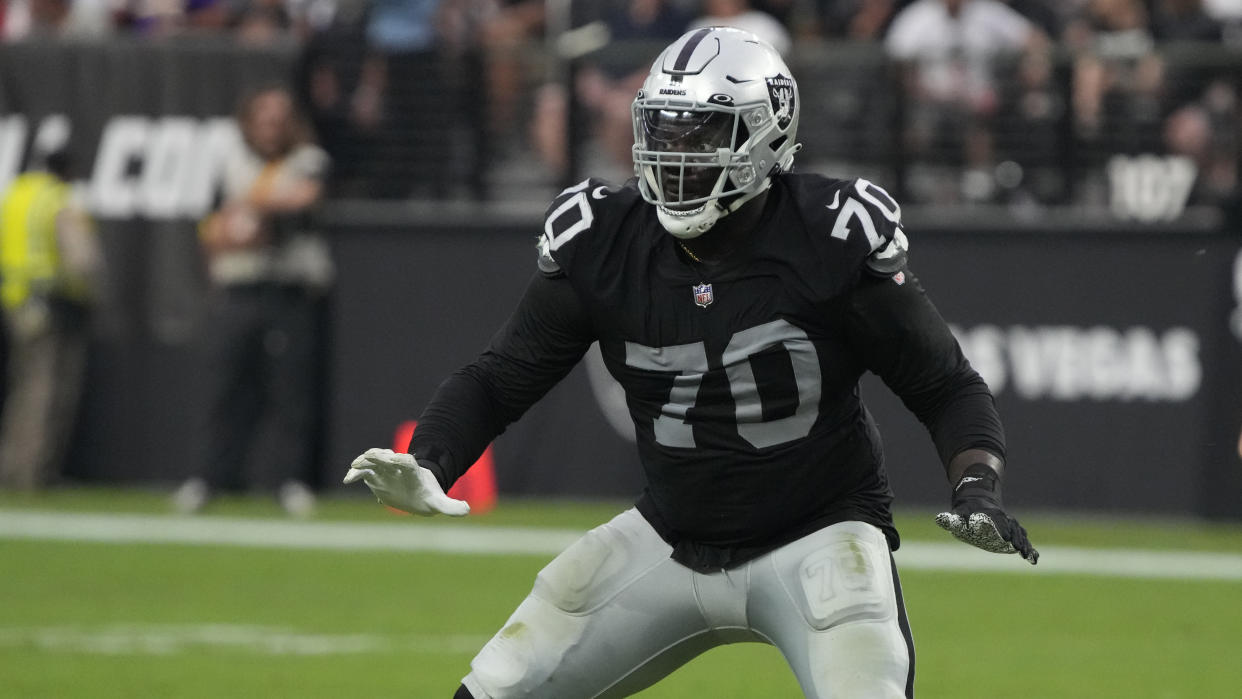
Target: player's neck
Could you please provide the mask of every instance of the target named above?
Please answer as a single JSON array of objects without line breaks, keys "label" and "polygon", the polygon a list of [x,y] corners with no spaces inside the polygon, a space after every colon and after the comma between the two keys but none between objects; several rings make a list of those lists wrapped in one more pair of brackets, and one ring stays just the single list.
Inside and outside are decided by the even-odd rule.
[{"label": "player's neck", "polygon": [[765,191],[734,212],[722,218],[708,231],[702,235],[692,239],[681,241],[687,252],[691,254],[696,262],[717,262],[727,256],[747,241],[752,235],[763,213],[769,192]]}]

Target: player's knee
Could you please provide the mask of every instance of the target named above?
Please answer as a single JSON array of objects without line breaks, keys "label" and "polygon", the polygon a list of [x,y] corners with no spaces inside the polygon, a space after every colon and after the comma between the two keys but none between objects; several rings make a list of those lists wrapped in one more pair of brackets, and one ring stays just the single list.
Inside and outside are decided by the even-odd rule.
[{"label": "player's knee", "polygon": [[895,623],[884,621],[847,624],[826,632],[812,634],[807,651],[816,696],[837,698],[864,697],[871,699],[904,699],[910,674],[911,661],[905,641]]},{"label": "player's knee", "polygon": [[835,697],[866,697],[870,699],[908,699],[904,684],[894,681],[878,680],[874,678],[860,678],[847,679],[838,683],[824,696]]},{"label": "player's knee", "polygon": [[579,641],[585,628],[587,618],[566,614],[549,603],[531,596],[524,600],[502,629],[485,645],[471,662],[471,672],[463,684],[472,687],[477,699],[502,699],[539,696],[541,689],[559,666],[565,653]]}]

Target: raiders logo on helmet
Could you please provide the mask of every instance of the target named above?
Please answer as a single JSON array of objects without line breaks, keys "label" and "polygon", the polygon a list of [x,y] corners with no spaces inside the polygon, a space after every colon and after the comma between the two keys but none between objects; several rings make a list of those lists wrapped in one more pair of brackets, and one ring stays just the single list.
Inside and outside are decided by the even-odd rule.
[{"label": "raiders logo on helmet", "polygon": [[794,82],[792,78],[780,74],[766,79],[773,112],[778,128],[782,131],[787,130],[793,118],[795,111],[795,96]]}]

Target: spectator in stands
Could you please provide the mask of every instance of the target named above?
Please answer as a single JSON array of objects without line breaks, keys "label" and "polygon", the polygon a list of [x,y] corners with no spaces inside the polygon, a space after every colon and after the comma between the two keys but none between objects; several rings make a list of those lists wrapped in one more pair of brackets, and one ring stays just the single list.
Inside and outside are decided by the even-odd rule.
[{"label": "spectator in stands", "polygon": [[1140,83],[1151,83],[1150,78],[1141,79],[1139,75],[1150,75],[1153,69],[1140,67],[1150,66],[1157,60],[1153,54],[1154,40],[1145,6],[1140,0],[1088,0],[1080,14],[1070,21],[1064,35],[1064,45],[1076,54],[1074,88],[1075,112],[1081,127],[1093,131],[1098,130],[1103,122],[1102,104],[1105,93],[1111,89],[1129,89]]},{"label": "spectator in stands", "polygon": [[937,153],[934,149],[942,143],[959,148],[964,169],[960,195],[968,200],[985,200],[992,196],[994,188],[990,169],[993,163],[993,137],[990,126],[999,104],[998,86],[993,71],[998,58],[1026,51],[1045,51],[1046,38],[1029,20],[998,0],[916,0],[896,15],[884,42],[890,55],[906,64],[905,84],[912,101],[905,136],[912,157],[954,161],[955,152]]},{"label": "spectator in stands", "polygon": [[1223,39],[1223,24],[1206,13],[1203,0],[1158,0],[1154,6],[1153,34],[1158,41],[1196,41],[1219,42]]},{"label": "spectator in stands", "polygon": [[187,0],[185,7],[185,25],[188,30],[197,33],[226,33],[233,23],[233,12],[228,0]]},{"label": "spectator in stands", "polygon": [[345,52],[335,47],[335,42],[322,40],[327,35],[315,35],[307,44],[301,55],[298,83],[303,101],[307,106],[309,120],[323,147],[336,164],[332,180],[334,191],[328,193],[332,196],[353,181],[352,171],[362,166],[361,159],[348,150],[351,140],[348,112],[349,94]]},{"label": "spectator in stands", "polygon": [[354,96],[360,92],[373,89],[372,85],[362,85],[359,79],[360,66],[366,54],[365,9],[358,0],[351,0],[313,9],[315,4],[300,6],[295,21],[307,35],[300,55],[295,78],[299,98],[321,146],[332,158],[333,170],[328,196],[365,196],[370,144],[367,137],[359,138],[354,120]]},{"label": "spectator in stands", "polygon": [[712,26],[728,26],[750,32],[772,45],[782,55],[788,54],[792,44],[792,38],[787,28],[773,16],[767,13],[753,8],[749,0],[701,0],[700,6],[701,12],[700,16],[691,22],[688,29],[693,29]]},{"label": "spectator in stands", "polygon": [[488,108],[490,116],[489,131],[499,137],[498,142],[506,142],[518,113],[518,104],[522,96],[531,67],[523,54],[524,45],[540,36],[546,21],[545,0],[457,0],[461,2],[482,2],[489,7],[481,26],[482,46],[484,50]]},{"label": "spectator in stands", "polygon": [[1080,0],[1015,0],[1003,0],[1008,6],[1029,20],[1041,31],[1044,36],[1051,38],[1059,37],[1063,32],[1066,19],[1066,5],[1076,4]]},{"label": "spectator in stands", "polygon": [[862,41],[879,40],[888,29],[898,4],[895,0],[816,0],[816,21],[819,34],[829,38]]},{"label": "spectator in stands", "polygon": [[5,40],[18,40],[42,36],[55,36],[60,34],[61,28],[68,20],[71,4],[66,0],[8,0],[3,4],[4,36]]},{"label": "spectator in stands", "polygon": [[1223,42],[1231,47],[1235,47],[1242,43],[1242,0],[1202,0],[1204,11],[1207,15],[1221,24],[1223,29]]},{"label": "spectator in stands", "polygon": [[[650,55],[642,47],[643,42],[666,44],[683,33],[692,17],[673,0],[615,0],[603,6],[591,2],[591,9],[598,10],[598,17],[578,17],[582,23],[595,18],[607,28],[608,44],[583,61],[576,76],[575,87],[577,98],[588,114],[598,142],[609,162],[603,167],[613,167],[620,179],[626,179],[632,167],[633,130],[630,106],[650,68]],[[563,85],[551,83],[540,88],[536,96],[535,117],[532,123],[532,143],[542,159],[560,177],[568,165],[567,142],[568,99]]]},{"label": "spectator in stands", "polygon": [[446,197],[449,181],[445,169],[450,165],[451,143],[455,112],[449,77],[442,56],[437,18],[442,0],[373,0],[365,24],[366,52],[351,99],[350,119],[359,134],[370,146],[362,157],[368,158],[368,196],[383,198],[406,198],[416,194],[429,194],[437,198]]},{"label": "spectator in stands", "polygon": [[107,35],[112,31],[111,7],[106,0],[8,0],[0,5],[0,38],[11,40],[41,37],[82,38],[95,38]]},{"label": "spectator in stands", "polygon": [[1001,102],[992,128],[996,149],[998,197],[1014,208],[1021,207],[1028,214],[1039,212],[1043,205],[1062,202],[1069,196],[1069,184],[1065,177],[1065,121],[1069,107],[1065,97],[1062,83],[1054,79],[1055,65],[1051,52],[1029,51],[1020,57],[1010,79],[1001,84]]},{"label": "spectator in stands", "polygon": [[[1176,131],[1186,135],[1185,128],[1201,118],[1210,123],[1212,131],[1219,131],[1221,96],[1230,95],[1222,101],[1230,103],[1226,111],[1232,111],[1233,88],[1228,85],[1236,79],[1237,67],[1224,65],[1209,52],[1196,51],[1192,53],[1180,52],[1180,60],[1163,60],[1164,79],[1160,92],[1164,114],[1180,113],[1175,125],[1165,121],[1166,144],[1168,140],[1170,126]],[[1224,37],[1224,24],[1206,13],[1202,0],[1158,0],[1154,6],[1151,31],[1157,43],[1176,42],[1195,42],[1220,44]],[[1220,140],[1217,135],[1210,140]]]},{"label": "spectator in stands", "polygon": [[[185,33],[230,35],[245,43],[264,44],[286,35],[302,36],[301,30],[309,24],[309,13],[331,16],[336,10],[337,0],[117,0],[109,11],[116,15],[115,23],[133,33],[153,37]],[[95,3],[106,3],[112,0],[86,0]],[[75,5],[82,0],[74,0]]]},{"label": "spectator in stands", "polygon": [[120,23],[132,33],[155,37],[178,33],[184,28],[187,6],[183,0],[124,0],[119,11]]},{"label": "spectator in stands", "polygon": [[1081,13],[1068,24],[1064,37],[1065,45],[1074,53],[1073,80],[1073,107],[1077,134],[1087,154],[1098,160],[1119,152],[1156,152],[1160,147],[1161,98],[1165,87],[1165,64],[1155,50],[1155,41],[1146,7],[1141,0],[1089,0]]},{"label": "spectator in stands", "polygon": [[366,11],[366,0],[286,0],[285,5],[287,13],[293,26],[293,33],[300,39],[305,40],[318,33],[326,31],[339,24],[348,22]]},{"label": "spectator in stands", "polygon": [[293,25],[285,0],[249,0],[237,6],[233,30],[236,37],[241,41],[252,44],[260,45],[268,43],[281,36],[292,33]]},{"label": "spectator in stands", "polygon": [[1166,153],[1187,157],[1194,163],[1196,170],[1195,184],[1190,197],[1190,203],[1230,207],[1236,205],[1238,180],[1238,96],[1231,80],[1213,81],[1199,98],[1173,111],[1164,123],[1163,135]]},{"label": "spectator in stands", "polygon": [[0,198],[0,290],[8,339],[7,394],[0,420],[0,487],[27,490],[38,488],[60,476],[67,447],[71,442],[85,374],[89,336],[90,306],[103,260],[91,221],[69,188],[71,162],[63,143],[44,156],[35,169],[16,178]]},{"label": "spectator in stands", "polygon": [[772,17],[792,32],[792,23],[796,22],[797,9],[803,0],[750,0],[749,5],[754,9]]},{"label": "spectator in stands", "polygon": [[321,302],[333,279],[333,265],[324,242],[314,233],[309,214],[320,198],[328,165],[327,155],[313,144],[290,95],[282,88],[268,88],[245,98],[237,117],[245,146],[232,155],[225,170],[223,203],[199,228],[210,284],[205,334],[205,379],[208,383],[202,469],[174,494],[174,506],[185,513],[200,510],[217,491],[241,488],[249,482],[275,491],[282,506],[293,515],[307,515],[315,502],[307,480],[314,451]]}]

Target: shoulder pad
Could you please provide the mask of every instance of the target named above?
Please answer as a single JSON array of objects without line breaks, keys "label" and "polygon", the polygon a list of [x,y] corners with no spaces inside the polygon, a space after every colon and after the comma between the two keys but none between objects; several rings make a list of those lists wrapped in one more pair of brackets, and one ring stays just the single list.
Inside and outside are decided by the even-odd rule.
[{"label": "shoulder pad", "polygon": [[880,276],[889,276],[901,270],[908,264],[908,240],[902,228],[898,227],[894,231],[892,237],[885,246],[874,252],[866,258],[865,265],[868,271]]},{"label": "shoulder pad", "polygon": [[539,236],[537,243],[537,247],[538,257],[537,262],[538,270],[544,275],[550,277],[555,277],[564,276],[560,266],[552,256],[549,247],[547,236]]},{"label": "shoulder pad", "polygon": [[555,197],[545,212],[543,230],[539,245],[539,268],[546,273],[557,274],[567,263],[577,245],[575,239],[593,229],[607,227],[615,224],[619,208],[627,208],[637,196],[637,191],[629,187],[615,187],[600,179],[591,178],[564,190]]},{"label": "shoulder pad", "polygon": [[877,275],[890,275],[903,268],[907,261],[908,242],[902,227],[900,206],[884,189],[864,179],[841,182],[832,189],[832,199],[824,205],[834,214],[830,235],[856,250],[863,257],[865,269]]}]

